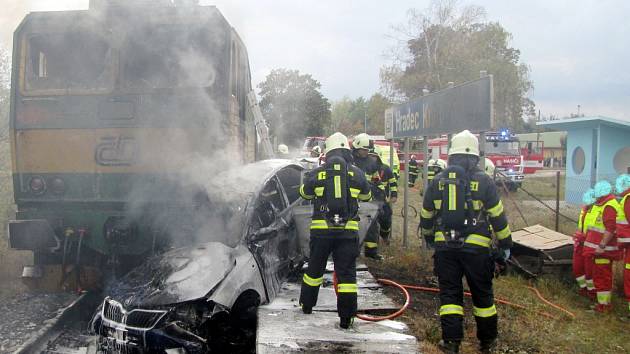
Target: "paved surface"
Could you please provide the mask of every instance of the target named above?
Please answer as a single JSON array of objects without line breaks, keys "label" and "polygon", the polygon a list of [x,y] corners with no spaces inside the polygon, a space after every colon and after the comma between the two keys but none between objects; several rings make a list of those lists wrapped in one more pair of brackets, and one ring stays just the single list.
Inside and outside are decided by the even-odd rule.
[{"label": "paved surface", "polygon": [[[320,290],[318,303],[311,315],[304,315],[298,305],[300,283],[286,283],[276,299],[272,303],[260,307],[258,311],[257,353],[337,352],[350,353],[418,353],[418,344],[416,338],[410,334],[406,325],[402,322],[394,321],[369,322],[356,319],[351,329],[343,330],[338,326],[339,319],[336,312],[336,298],[332,285],[331,266],[329,263],[324,279],[324,285]],[[389,297],[384,294],[381,287],[366,269],[365,265],[358,264],[357,281],[359,289],[358,307],[360,312],[369,309],[393,310],[398,308]]]}]

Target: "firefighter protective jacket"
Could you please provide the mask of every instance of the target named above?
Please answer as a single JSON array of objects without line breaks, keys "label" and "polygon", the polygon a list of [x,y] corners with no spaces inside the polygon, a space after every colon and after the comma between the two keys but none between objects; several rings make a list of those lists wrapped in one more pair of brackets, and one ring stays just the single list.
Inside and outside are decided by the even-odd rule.
[{"label": "firefighter protective jacket", "polygon": [[299,191],[301,196],[307,200],[313,200],[313,214],[310,228],[312,237],[337,238],[348,238],[357,236],[359,228],[358,201],[370,201],[372,196],[369,184],[365,178],[363,171],[353,165],[348,164],[349,188],[349,195],[351,200],[350,207],[350,212],[351,216],[344,226],[333,226],[327,219],[326,214],[327,210],[326,205],[325,191],[326,183],[326,173],[325,166],[321,166],[306,173],[302,184]]},{"label": "firefighter protective jacket", "polygon": [[630,188],[621,194],[621,199],[619,203],[618,217],[616,233],[617,233],[617,240],[620,245],[625,246],[630,246],[630,226],[629,222],[630,214]]},{"label": "firefighter protective jacket", "polygon": [[[464,248],[469,249],[488,249],[492,243],[492,231],[493,229],[500,248],[505,249],[512,247],[511,233],[502,203],[494,183],[491,178],[477,168],[470,177],[470,188],[473,206],[478,222],[475,226],[471,226],[468,233],[465,237]],[[440,179],[446,177],[442,174],[438,174],[425,193],[421,213],[421,226],[423,235],[433,234],[436,248],[446,247],[446,239],[443,232],[436,221],[440,216],[442,208],[442,193]]]},{"label": "firefighter protective jacket", "polygon": [[380,201],[384,201],[388,200],[393,197],[397,197],[397,180],[394,175],[392,170],[388,166],[381,164],[378,170],[375,171],[371,176],[371,182],[374,187],[373,190],[373,195],[374,199]]}]

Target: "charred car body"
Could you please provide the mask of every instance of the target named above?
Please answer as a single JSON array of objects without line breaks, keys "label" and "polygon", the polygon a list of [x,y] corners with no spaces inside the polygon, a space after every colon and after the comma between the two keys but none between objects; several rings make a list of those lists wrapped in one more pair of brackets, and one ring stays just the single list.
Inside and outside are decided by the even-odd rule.
[{"label": "charred car body", "polygon": [[[300,198],[298,193],[303,167],[285,160],[268,160],[244,166],[213,177],[222,182],[219,187],[208,186],[208,205],[200,214],[199,232],[189,245],[172,250],[150,259],[139,267],[133,270],[107,291],[108,296],[92,320],[92,329],[101,336],[102,347],[109,350],[133,352],[160,352],[166,349],[182,349],[188,353],[205,352],[209,350],[236,351],[228,342],[240,342],[234,338],[255,330],[255,315],[257,306],[274,299],[282,284],[293,270],[299,270],[308,255],[309,225],[312,209],[310,203]],[[361,240],[371,223],[378,207],[370,203],[361,203]],[[229,336],[224,332],[231,329]]]}]

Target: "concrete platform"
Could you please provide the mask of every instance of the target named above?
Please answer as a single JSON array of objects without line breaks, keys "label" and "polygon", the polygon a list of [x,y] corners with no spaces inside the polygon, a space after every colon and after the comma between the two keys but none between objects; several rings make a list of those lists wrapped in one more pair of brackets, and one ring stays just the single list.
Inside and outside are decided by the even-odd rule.
[{"label": "concrete platform", "polygon": [[[301,283],[285,283],[277,298],[269,304],[259,307],[258,313],[257,346],[257,353],[320,353],[324,352],[345,353],[419,353],[417,339],[410,334],[406,325],[402,322],[394,321],[369,322],[356,319],[352,328],[345,331],[338,326],[339,320],[336,311],[336,297],[332,285],[332,264],[330,263],[324,278],[324,286],[320,288],[318,302],[311,315],[303,314],[298,303]],[[356,268],[362,270],[357,272],[358,298],[359,311],[380,309],[385,310],[394,310],[399,307],[385,295],[382,288],[367,270],[365,265],[359,264]]]}]

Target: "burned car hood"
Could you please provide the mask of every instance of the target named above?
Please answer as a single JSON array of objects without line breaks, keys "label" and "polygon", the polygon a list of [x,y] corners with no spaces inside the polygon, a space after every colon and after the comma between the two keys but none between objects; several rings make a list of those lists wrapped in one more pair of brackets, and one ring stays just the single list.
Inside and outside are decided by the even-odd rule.
[{"label": "burned car hood", "polygon": [[141,265],[130,272],[115,285],[106,291],[106,295],[119,302],[127,308],[146,308],[172,304],[189,301],[205,297],[228,275],[235,265],[235,249],[218,242],[208,242],[194,246],[176,249],[151,258]]}]

